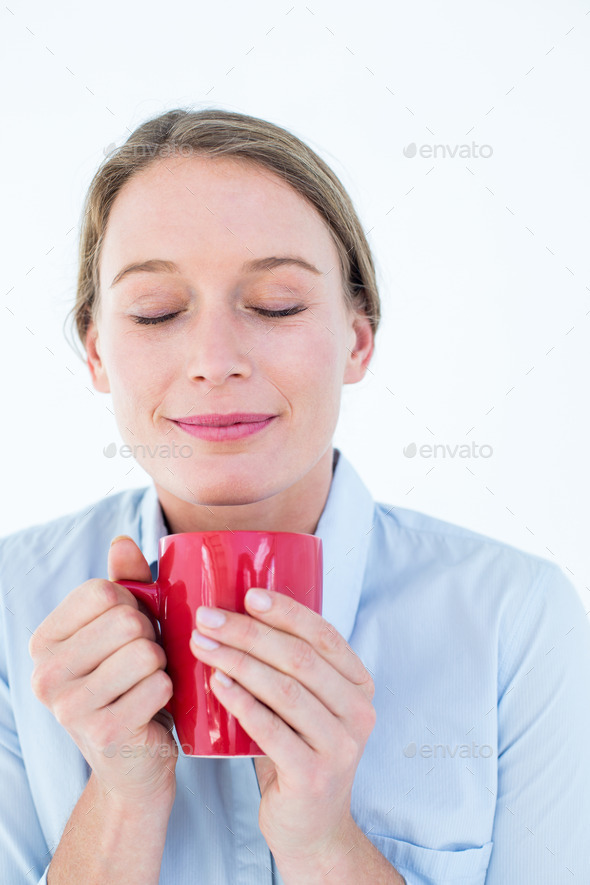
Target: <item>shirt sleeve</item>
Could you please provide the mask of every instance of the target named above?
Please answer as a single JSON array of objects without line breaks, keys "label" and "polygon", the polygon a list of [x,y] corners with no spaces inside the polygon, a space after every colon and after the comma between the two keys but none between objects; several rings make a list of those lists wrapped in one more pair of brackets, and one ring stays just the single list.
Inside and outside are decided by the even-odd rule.
[{"label": "shirt sleeve", "polygon": [[5,644],[0,612],[0,829],[0,883],[45,883],[51,856],[40,825],[33,799],[16,729],[6,671]]},{"label": "shirt sleeve", "polygon": [[586,611],[576,589],[557,566],[545,560],[499,655],[497,720],[498,724],[498,775],[492,851],[485,885],[560,883],[590,882],[590,840],[587,835],[590,818],[590,753],[586,744],[590,733],[590,708],[588,687],[590,675],[590,630]]}]

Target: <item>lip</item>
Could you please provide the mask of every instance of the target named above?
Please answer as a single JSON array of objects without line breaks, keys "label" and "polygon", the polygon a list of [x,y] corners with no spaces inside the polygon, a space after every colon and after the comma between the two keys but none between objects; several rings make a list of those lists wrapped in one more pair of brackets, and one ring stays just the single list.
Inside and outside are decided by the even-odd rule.
[{"label": "lip", "polygon": [[210,414],[186,416],[176,419],[171,419],[176,422],[190,425],[213,426],[225,426],[240,423],[257,423],[276,416],[266,413],[230,413],[226,414],[216,413],[210,413]]},{"label": "lip", "polygon": [[[229,441],[243,438],[258,433],[271,424],[277,416],[253,415],[237,415],[217,415],[197,416],[181,419],[171,419],[174,423],[189,435],[211,441]],[[231,418],[233,423],[228,423]]]}]

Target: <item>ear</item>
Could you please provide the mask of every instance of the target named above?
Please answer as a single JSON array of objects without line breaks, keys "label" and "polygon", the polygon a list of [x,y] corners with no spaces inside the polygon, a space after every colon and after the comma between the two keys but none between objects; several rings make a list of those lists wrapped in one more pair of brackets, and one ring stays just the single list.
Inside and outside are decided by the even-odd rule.
[{"label": "ear", "polygon": [[109,393],[110,389],[107,373],[101,358],[98,331],[94,322],[91,322],[86,333],[85,346],[87,356],[86,360],[95,389],[100,392]]},{"label": "ear", "polygon": [[371,323],[364,313],[351,313],[347,358],[343,384],[357,383],[364,378],[374,350],[374,337]]}]

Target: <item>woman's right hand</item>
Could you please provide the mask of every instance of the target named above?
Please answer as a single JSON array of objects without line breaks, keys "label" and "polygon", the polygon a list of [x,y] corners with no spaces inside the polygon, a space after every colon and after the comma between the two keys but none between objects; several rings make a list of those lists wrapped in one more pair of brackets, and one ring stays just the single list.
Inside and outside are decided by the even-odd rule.
[{"label": "woman's right hand", "polygon": [[109,552],[108,566],[109,580],[91,579],[74,589],[41,623],[30,640],[29,651],[35,665],[31,680],[33,692],[69,733],[90,766],[104,793],[111,791],[120,799],[132,802],[173,801],[176,786],[175,769],[179,750],[172,734],[172,717],[163,708],[172,696],[172,681],[165,672],[166,656],[156,637],[152,622],[131,592],[115,581],[126,579],[152,582],[150,567],[132,538],[123,537],[113,542]]}]

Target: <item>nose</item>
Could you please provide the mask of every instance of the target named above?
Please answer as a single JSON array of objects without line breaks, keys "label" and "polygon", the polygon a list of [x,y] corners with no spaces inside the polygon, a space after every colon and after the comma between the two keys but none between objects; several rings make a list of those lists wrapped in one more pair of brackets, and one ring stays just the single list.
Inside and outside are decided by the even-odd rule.
[{"label": "nose", "polygon": [[252,374],[252,364],[248,354],[253,349],[244,339],[244,329],[230,307],[218,303],[201,308],[196,317],[186,344],[187,350],[187,372],[191,379],[204,381],[210,386],[221,386],[228,377],[235,375],[247,378]]}]

